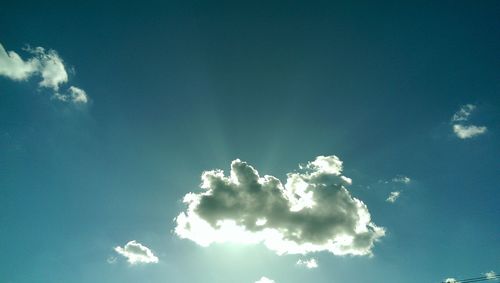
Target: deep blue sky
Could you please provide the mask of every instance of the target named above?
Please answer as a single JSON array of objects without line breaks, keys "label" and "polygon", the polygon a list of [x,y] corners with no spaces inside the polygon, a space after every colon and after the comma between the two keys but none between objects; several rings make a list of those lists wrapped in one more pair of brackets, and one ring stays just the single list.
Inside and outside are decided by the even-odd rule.
[{"label": "deep blue sky", "polygon": [[[496,1],[390,1],[376,3],[319,1],[141,1],[128,3],[11,1],[0,7],[0,44],[26,57],[21,49],[27,44],[57,50],[67,66],[75,68],[70,79],[86,90],[91,102],[81,108],[51,100],[45,90],[36,88],[37,81],[17,82],[0,76],[0,283],[55,282],[183,282],[252,283],[264,275],[280,283],[319,282],[438,282],[447,277],[474,277],[491,270],[500,271],[499,181],[500,135],[499,94],[500,2]],[[354,179],[349,191],[368,205],[374,222],[387,229],[387,236],[374,246],[374,257],[341,257],[328,253],[315,254],[321,267],[309,270],[295,266],[298,255],[278,256],[261,245],[251,246],[224,244],[204,248],[173,235],[174,217],[185,208],[180,199],[188,192],[198,191],[201,171],[217,168],[228,170],[232,159],[240,158],[255,166],[261,173],[285,178],[285,174],[319,155],[337,155],[344,161],[345,175]],[[133,239],[149,246],[161,260],[158,264],[130,266],[112,250]],[[469,121],[489,128],[485,134],[468,139],[458,139],[451,129],[450,118],[467,103],[477,105]],[[411,177],[410,184],[384,183],[398,175]],[[393,204],[384,201],[393,190],[402,190],[401,197]],[[109,264],[106,259],[117,255],[117,263]]]}]

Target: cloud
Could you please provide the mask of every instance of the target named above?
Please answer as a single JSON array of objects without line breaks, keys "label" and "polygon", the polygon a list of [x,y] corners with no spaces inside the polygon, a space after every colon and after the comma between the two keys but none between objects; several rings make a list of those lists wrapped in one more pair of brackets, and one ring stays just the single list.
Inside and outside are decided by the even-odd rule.
[{"label": "cloud", "polygon": [[115,264],[117,260],[118,259],[114,256],[109,256],[106,260],[107,263],[110,264]]},{"label": "cloud", "polygon": [[402,176],[401,175],[394,177],[392,180],[392,182],[397,183],[408,184],[412,181],[411,180],[409,177],[405,176]]},{"label": "cloud", "polygon": [[73,86],[69,87],[66,92],[69,94],[63,94],[59,93],[60,86],[68,82],[68,75],[63,60],[55,50],[47,50],[43,47],[29,48],[24,49],[33,56],[25,61],[15,51],[6,51],[2,44],[0,44],[0,75],[16,81],[23,81],[28,79],[33,76],[37,76],[41,78],[38,84],[40,88],[48,88],[54,91],[53,97],[59,100],[64,101],[78,103],[88,103],[88,98],[84,90]]},{"label": "cloud", "polygon": [[494,279],[498,280],[500,278],[498,278],[496,273],[493,271],[489,271],[491,272],[487,272],[484,274],[488,280],[492,280]]},{"label": "cloud", "polygon": [[488,130],[485,126],[475,126],[473,125],[469,126],[465,126],[457,124],[453,126],[453,130],[457,136],[461,139],[466,139],[474,137],[483,134]]},{"label": "cloud", "polygon": [[471,114],[476,108],[476,106],[471,104],[466,104],[461,107],[459,111],[454,114],[451,120],[453,123],[452,128],[457,137],[461,139],[466,139],[470,138],[486,133],[487,127],[483,126],[469,125],[464,125],[463,122],[467,122]]},{"label": "cloud", "polygon": [[460,283],[460,281],[459,281],[454,278],[448,278],[444,280],[444,283]]},{"label": "cloud", "polygon": [[318,266],[316,259],[312,258],[308,259],[303,259],[305,260],[299,259],[296,264],[300,266],[304,266],[309,269],[317,268]]},{"label": "cloud", "polygon": [[65,68],[63,61],[55,50],[50,50],[46,51],[43,47],[36,47],[35,49],[27,48],[27,52],[28,51],[33,54],[38,62],[39,69],[37,70],[40,74],[43,80],[39,82],[40,87],[44,87],[51,88],[56,91],[59,89],[59,85],[68,82],[68,75]]},{"label": "cloud", "polygon": [[65,102],[70,101],[76,104],[86,104],[88,101],[88,97],[85,91],[79,88],[72,86],[68,89],[68,93],[66,94],[55,93],[53,96],[54,99],[60,100]]},{"label": "cloud", "polygon": [[69,89],[71,100],[75,103],[87,103],[88,101],[88,97],[85,91],[79,88],[72,86]]},{"label": "cloud", "polygon": [[453,116],[451,120],[452,122],[467,121],[469,117],[473,110],[475,110],[476,106],[471,104],[466,104],[461,107],[459,111],[456,112]]},{"label": "cloud", "polygon": [[256,283],[275,283],[275,281],[270,279],[266,277],[262,277],[262,278],[255,282]]},{"label": "cloud", "polygon": [[127,258],[128,262],[133,265],[140,263],[156,263],[159,261],[158,259],[149,248],[133,240],[127,243],[123,248],[118,246],[113,249],[119,254]]},{"label": "cloud", "polygon": [[315,160],[302,167],[299,172],[287,173],[287,182],[283,185],[279,179],[268,175],[261,177],[257,171],[247,163],[237,159],[232,162],[229,176],[225,176],[222,170],[205,171],[201,175],[203,192],[186,194],[183,200],[188,209],[175,218],[176,224],[175,233],[181,238],[189,239],[202,246],[208,246],[213,243],[235,242],[240,243],[262,243],[269,249],[279,254],[306,254],[310,252],[328,251],[336,255],[371,255],[374,243],[385,235],[385,229],[377,226],[372,222],[368,208],[361,200],[354,198],[346,188],[353,181],[342,175],[342,162],[337,156],[318,156]]},{"label": "cloud", "polygon": [[386,200],[388,202],[394,203],[399,197],[401,192],[399,191],[393,191],[393,193],[392,191]]},{"label": "cloud", "polygon": [[7,52],[0,42],[0,75],[4,76],[13,80],[20,81],[25,80],[29,77],[39,69],[39,60],[36,58],[32,58],[28,61],[24,61],[16,52],[12,51]]}]

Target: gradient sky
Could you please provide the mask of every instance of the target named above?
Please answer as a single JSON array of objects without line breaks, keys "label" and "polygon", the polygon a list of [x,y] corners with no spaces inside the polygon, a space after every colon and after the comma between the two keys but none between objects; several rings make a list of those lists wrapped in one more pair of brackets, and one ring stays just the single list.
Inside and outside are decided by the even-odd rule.
[{"label": "gradient sky", "polygon": [[[448,277],[463,278],[480,276],[491,270],[500,271],[500,171],[500,97],[499,93],[500,1],[388,1],[375,3],[319,1],[128,1],[124,3],[93,1],[9,1],[0,7],[0,45],[26,59],[34,55],[22,48],[39,46],[57,51],[70,76],[65,88],[75,85],[86,91],[88,103],[73,103],[56,99],[52,89],[40,86],[36,75],[20,82],[0,74],[0,283],[152,282],[253,283],[264,275],[277,283],[438,282]],[[386,229],[386,234],[373,248],[373,256],[340,256],[327,252],[278,256],[263,245],[219,244],[203,247],[176,235],[174,218],[187,207],[181,201],[188,192],[200,192],[200,175],[204,170],[221,169],[228,173],[231,161],[237,158],[248,162],[261,173],[275,176],[285,182],[286,174],[320,155],[337,155],[344,163],[344,175],[351,178],[350,194],[367,204],[373,222]],[[159,259],[158,263],[131,265],[113,249],[134,240],[148,247]],[[487,127],[483,133],[460,139],[452,125]],[[467,120],[453,121],[453,115],[468,103],[475,106]],[[314,257],[320,267],[311,269],[296,265],[297,260]],[[386,201],[391,191],[401,193],[394,203]],[[411,180],[406,183],[392,180],[405,176]]]}]

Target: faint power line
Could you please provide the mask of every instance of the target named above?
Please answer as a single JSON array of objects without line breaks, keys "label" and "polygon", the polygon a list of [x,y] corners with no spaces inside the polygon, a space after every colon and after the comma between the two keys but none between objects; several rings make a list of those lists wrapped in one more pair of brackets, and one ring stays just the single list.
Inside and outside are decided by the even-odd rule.
[{"label": "faint power line", "polygon": [[494,275],[484,276],[480,277],[465,279],[451,281],[443,281],[440,283],[468,283],[485,281],[490,280],[500,279],[500,275],[496,275],[496,274]]}]

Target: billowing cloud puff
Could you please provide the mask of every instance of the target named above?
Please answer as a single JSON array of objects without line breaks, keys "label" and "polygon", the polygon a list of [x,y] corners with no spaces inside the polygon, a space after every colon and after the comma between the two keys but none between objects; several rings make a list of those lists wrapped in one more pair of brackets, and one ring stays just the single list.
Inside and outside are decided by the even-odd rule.
[{"label": "billowing cloud puff", "polygon": [[87,103],[88,101],[88,97],[85,91],[79,88],[72,86],[69,89],[70,96],[71,100],[75,103]]},{"label": "billowing cloud puff", "polygon": [[255,282],[256,283],[275,283],[275,281],[270,279],[266,277],[262,277],[262,278]]},{"label": "billowing cloud puff", "polygon": [[465,126],[457,124],[453,126],[453,130],[456,135],[461,139],[466,139],[474,137],[482,134],[486,132],[487,128],[484,126],[473,126],[475,125]]},{"label": "billowing cloud puff", "polygon": [[253,167],[238,159],[232,162],[230,176],[225,176],[222,170],[203,171],[201,188],[205,191],[198,193],[188,193],[183,200],[187,205],[187,210],[177,215],[175,232],[179,237],[191,240],[202,246],[207,246],[213,243],[235,242],[244,243],[261,243],[278,254],[305,254],[310,252],[329,251],[336,255],[371,255],[374,243],[385,235],[385,230],[371,222],[371,217],[367,207],[363,202],[351,195],[346,186],[351,184],[351,179],[342,175],[342,162],[337,156],[320,156],[301,168],[300,172],[287,173],[287,182],[283,185],[277,178],[267,175],[261,177]]},{"label": "billowing cloud puff", "polygon": [[55,50],[46,50],[42,47],[30,48],[24,49],[34,56],[24,61],[15,51],[6,51],[4,47],[0,44],[0,75],[18,81],[22,81],[36,75],[42,79],[39,83],[40,87],[53,89],[54,93],[53,97],[58,100],[75,102],[76,103],[85,103],[88,101],[86,93],[82,89],[72,86],[67,90],[68,94],[63,94],[59,93],[59,86],[68,82],[68,74],[63,61]]},{"label": "billowing cloud puff", "polygon": [[59,85],[68,82],[68,75],[65,67],[63,61],[55,50],[50,50],[46,51],[43,47],[37,47],[33,49],[29,48],[27,50],[36,56],[33,60],[38,61],[38,71],[42,77],[42,81],[38,82],[40,86],[54,89],[56,92],[59,88]]},{"label": "billowing cloud puff", "polygon": [[461,281],[458,281],[454,278],[448,278],[444,280],[444,283],[458,283]]},{"label": "billowing cloud puff", "polygon": [[299,259],[296,264],[300,266],[304,266],[309,269],[317,268],[318,266],[318,264],[315,258],[312,258],[308,259]]},{"label": "billowing cloud puff", "polygon": [[399,191],[392,191],[394,192],[390,192],[390,194],[386,200],[388,202],[394,203],[399,197],[401,192]]},{"label": "billowing cloud puff", "polygon": [[457,137],[461,139],[466,139],[470,138],[486,133],[487,127],[483,126],[469,125],[464,125],[463,123],[468,121],[471,114],[476,108],[476,106],[471,104],[466,104],[461,107],[459,111],[454,114],[451,120],[453,124],[452,128]]},{"label": "billowing cloud puff", "polygon": [[115,247],[115,251],[119,254],[127,258],[128,262],[133,265],[133,264],[144,263],[156,263],[159,261],[158,259],[149,248],[133,240],[127,243],[123,248],[119,246]]}]

